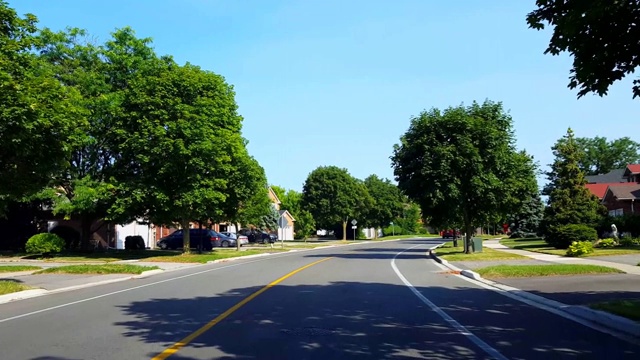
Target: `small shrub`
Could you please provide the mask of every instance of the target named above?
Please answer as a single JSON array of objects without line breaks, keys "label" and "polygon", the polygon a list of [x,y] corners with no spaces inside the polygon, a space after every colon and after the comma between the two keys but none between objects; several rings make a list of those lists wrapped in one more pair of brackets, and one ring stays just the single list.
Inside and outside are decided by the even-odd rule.
[{"label": "small shrub", "polygon": [[610,238],[605,238],[607,239],[603,239],[597,242],[596,247],[601,248],[612,248],[618,245],[617,244],[615,240],[616,239]]},{"label": "small shrub", "polygon": [[597,240],[597,231],[593,228],[589,226],[581,224],[571,224],[567,225],[555,226],[549,229],[547,235],[546,233],[545,241],[552,246],[558,249],[567,249],[573,242],[578,241],[578,242],[585,241],[593,242]]},{"label": "small shrub", "polygon": [[59,236],[55,234],[51,233],[41,233],[33,236],[28,240],[25,246],[26,253],[37,254],[42,254],[57,253],[63,250],[65,246],[65,240]]},{"label": "small shrub", "polygon": [[592,242],[588,241],[574,241],[567,250],[566,255],[568,256],[575,257],[580,256],[591,253],[594,251]]},{"label": "small shrub", "polygon": [[640,238],[624,237],[623,237],[619,239],[619,243],[621,246],[628,247],[639,246],[640,244]]},{"label": "small shrub", "polygon": [[423,235],[427,235],[429,234],[429,230],[427,228],[423,227],[419,227],[417,231],[418,234]]},{"label": "small shrub", "polygon": [[142,250],[146,248],[146,246],[143,237],[139,235],[135,235],[137,236],[129,236],[125,237],[125,249],[128,250]]},{"label": "small shrub", "polygon": [[405,233],[403,229],[401,227],[397,226],[389,226],[383,229],[383,234],[384,236],[401,235],[405,235]]}]

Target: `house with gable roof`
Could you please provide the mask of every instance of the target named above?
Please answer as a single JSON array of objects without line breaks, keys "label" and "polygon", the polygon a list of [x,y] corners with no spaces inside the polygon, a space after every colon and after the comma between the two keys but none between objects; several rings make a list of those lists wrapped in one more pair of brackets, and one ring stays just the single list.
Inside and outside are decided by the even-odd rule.
[{"label": "house with gable roof", "polygon": [[623,169],[616,169],[606,174],[595,175],[586,177],[588,183],[584,186],[593,194],[599,198],[609,211],[609,215],[614,216],[621,216],[627,214],[640,214],[636,200],[640,200],[640,164],[629,164]]}]

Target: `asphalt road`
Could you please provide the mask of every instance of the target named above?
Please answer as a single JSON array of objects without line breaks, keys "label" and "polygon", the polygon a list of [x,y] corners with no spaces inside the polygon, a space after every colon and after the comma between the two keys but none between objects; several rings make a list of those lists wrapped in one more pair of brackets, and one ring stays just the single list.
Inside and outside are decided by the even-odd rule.
[{"label": "asphalt road", "polygon": [[434,244],[427,240],[405,240],[285,254],[174,271],[145,279],[128,281],[24,300],[0,305],[0,359],[74,360],[79,359],[369,359],[639,359],[639,347],[545,311],[522,303],[449,274],[425,256],[425,250]]}]

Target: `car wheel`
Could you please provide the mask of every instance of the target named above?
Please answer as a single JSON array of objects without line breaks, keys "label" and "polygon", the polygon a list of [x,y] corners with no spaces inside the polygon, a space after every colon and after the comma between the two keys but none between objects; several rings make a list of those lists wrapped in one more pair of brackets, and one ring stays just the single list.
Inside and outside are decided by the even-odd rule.
[{"label": "car wheel", "polygon": [[165,250],[167,249],[167,245],[163,243],[159,245],[160,249]]},{"label": "car wheel", "polygon": [[230,246],[228,245],[230,245],[228,241],[222,241],[221,243],[221,247],[226,248]]}]

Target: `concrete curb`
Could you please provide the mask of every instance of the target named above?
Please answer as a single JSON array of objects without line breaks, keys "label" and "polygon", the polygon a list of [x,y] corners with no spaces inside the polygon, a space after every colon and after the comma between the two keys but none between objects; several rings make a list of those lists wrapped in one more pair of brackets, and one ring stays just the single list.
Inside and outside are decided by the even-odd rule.
[{"label": "concrete curb", "polygon": [[2,304],[18,300],[20,300],[40,296],[49,292],[44,289],[29,289],[31,290],[26,290],[13,293],[6,294],[4,295],[0,295],[0,304]]},{"label": "concrete curb", "polygon": [[592,309],[585,306],[574,305],[570,305],[553,300],[513,287],[489,280],[485,279],[475,272],[470,270],[462,270],[451,264],[447,261],[438,257],[435,253],[435,248],[429,250],[428,254],[432,259],[454,271],[458,272],[463,276],[477,281],[500,292],[506,292],[515,297],[525,299],[529,301],[564,312],[577,318],[588,321],[617,332],[637,338],[640,337],[640,325],[632,320],[602,311]]}]

